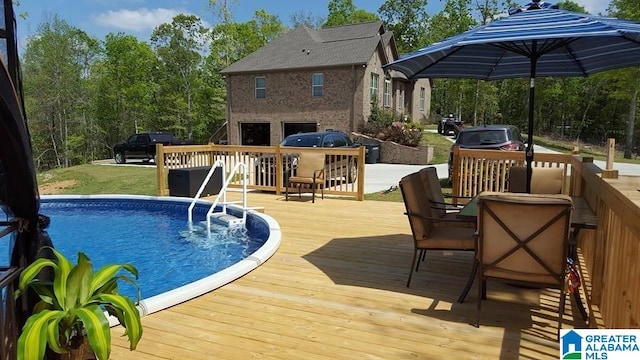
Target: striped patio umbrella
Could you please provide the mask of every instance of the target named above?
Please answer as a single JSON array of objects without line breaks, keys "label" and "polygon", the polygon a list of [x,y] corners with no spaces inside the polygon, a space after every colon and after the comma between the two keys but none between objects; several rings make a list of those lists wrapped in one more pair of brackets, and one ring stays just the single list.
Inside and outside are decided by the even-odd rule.
[{"label": "striped patio umbrella", "polygon": [[640,66],[640,24],[624,20],[563,11],[554,6],[546,7],[539,0],[511,15],[418,50],[386,65],[386,69],[400,71],[409,79],[422,78],[471,78],[487,80],[497,80],[511,78],[530,78],[528,141],[526,150],[527,168],[527,191],[530,191],[531,165],[533,158],[533,137],[535,81],[536,76],[550,77],[586,76],[593,73],[624,67]]}]

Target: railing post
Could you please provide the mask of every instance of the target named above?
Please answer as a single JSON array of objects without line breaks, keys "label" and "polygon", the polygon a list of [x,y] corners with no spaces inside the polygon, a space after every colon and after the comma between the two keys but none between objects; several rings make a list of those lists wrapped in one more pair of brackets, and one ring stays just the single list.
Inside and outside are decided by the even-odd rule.
[{"label": "railing post", "polygon": [[278,144],[275,149],[275,182],[274,186],[275,186],[276,195],[281,195],[282,193],[281,189],[286,185],[284,182],[283,166],[283,162],[280,145]]},{"label": "railing post", "polygon": [[209,142],[207,152],[208,158],[208,162],[207,166],[213,166],[215,163],[214,144]]},{"label": "railing post", "polygon": [[357,181],[358,187],[357,194],[357,198],[360,202],[364,200],[364,187],[365,165],[365,146],[360,146],[359,149],[357,167],[358,165],[358,172]]},{"label": "railing post", "polygon": [[157,178],[157,192],[158,196],[166,196],[166,185],[167,177],[164,160],[164,149],[162,144],[158,143],[156,146],[156,155],[155,162],[156,160]]},{"label": "railing post", "polygon": [[606,159],[606,166],[602,173],[602,178],[618,179],[618,171],[613,169],[614,160],[615,152],[615,138],[609,138],[608,143]]},{"label": "railing post", "polygon": [[452,179],[450,179],[452,182],[452,194],[455,198],[455,196],[461,196],[460,191],[460,165],[461,163],[459,147],[453,147],[453,156],[452,171],[451,175]]}]

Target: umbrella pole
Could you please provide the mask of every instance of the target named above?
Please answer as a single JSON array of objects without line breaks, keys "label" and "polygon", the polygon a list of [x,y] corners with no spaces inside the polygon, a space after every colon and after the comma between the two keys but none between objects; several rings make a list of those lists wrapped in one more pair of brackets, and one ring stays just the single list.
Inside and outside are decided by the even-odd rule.
[{"label": "umbrella pole", "polygon": [[530,77],[529,102],[529,119],[526,155],[526,192],[531,194],[532,163],[534,157],[533,140],[534,112],[535,90],[536,67],[537,59],[536,48],[537,50],[537,41],[533,39],[532,46],[532,55],[530,59],[531,64]]}]

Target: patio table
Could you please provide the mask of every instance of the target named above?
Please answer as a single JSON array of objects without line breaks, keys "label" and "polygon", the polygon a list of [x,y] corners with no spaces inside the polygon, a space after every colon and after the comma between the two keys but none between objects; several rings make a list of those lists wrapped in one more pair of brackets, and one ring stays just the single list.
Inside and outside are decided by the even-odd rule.
[{"label": "patio table", "polygon": [[[571,215],[570,225],[573,231],[569,240],[568,258],[575,263],[577,263],[577,246],[578,236],[581,229],[596,229],[598,224],[598,218],[589,207],[587,202],[584,198],[577,196],[571,196],[573,207]],[[458,218],[467,221],[477,221],[477,215],[478,211],[477,204],[477,196],[467,202],[457,215]],[[579,310],[584,320],[588,320],[588,315],[585,309],[578,289],[575,289],[572,293]],[[462,303],[467,294],[468,288],[460,297],[458,301]],[[470,276],[475,277],[475,273]]]}]

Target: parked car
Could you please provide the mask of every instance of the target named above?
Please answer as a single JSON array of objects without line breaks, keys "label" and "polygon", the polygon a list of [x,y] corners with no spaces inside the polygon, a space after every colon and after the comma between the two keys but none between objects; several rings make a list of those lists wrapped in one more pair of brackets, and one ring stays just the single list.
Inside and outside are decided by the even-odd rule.
[{"label": "parked car", "polygon": [[[329,130],[330,131],[299,133],[290,135],[286,137],[280,142],[280,146],[289,147],[337,148],[352,148],[360,146],[352,141],[347,134],[341,131]],[[346,181],[351,182],[356,182],[358,168],[355,159],[348,160],[346,157],[336,159],[332,156],[327,156],[327,164],[324,172],[329,173],[329,168],[338,170],[340,174],[346,174]],[[275,173],[273,167],[275,162],[272,156],[259,158],[256,163],[256,183],[262,183],[257,179],[264,179],[267,177],[274,179]],[[285,158],[283,162],[285,178],[287,177],[296,166],[296,158],[289,159]]]},{"label": "parked car", "polygon": [[459,132],[455,142],[451,147],[448,163],[449,167],[449,177],[451,179],[453,162],[453,152],[456,147],[487,150],[514,151],[524,151],[525,149],[521,133],[518,127],[511,125],[487,125],[468,128],[463,129]]},{"label": "parked car", "polygon": [[113,148],[115,162],[119,164],[124,164],[129,159],[141,159],[147,162],[151,160],[155,162],[156,150],[156,144],[163,144],[164,146],[177,145],[188,145],[193,143],[190,141],[176,139],[171,132],[145,132],[131,135],[127,140],[116,145]]},{"label": "parked car", "polygon": [[456,117],[452,113],[447,117],[443,117],[438,124],[438,133],[445,135],[449,135],[452,131],[455,135],[463,125],[463,121]]}]

